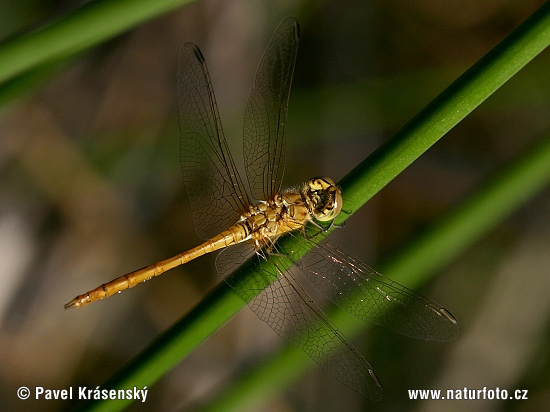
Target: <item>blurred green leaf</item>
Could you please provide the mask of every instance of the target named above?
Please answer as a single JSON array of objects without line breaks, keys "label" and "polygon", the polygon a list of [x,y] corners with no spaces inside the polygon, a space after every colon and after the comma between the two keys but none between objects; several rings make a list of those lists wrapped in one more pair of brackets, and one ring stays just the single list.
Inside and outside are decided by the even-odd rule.
[{"label": "blurred green leaf", "polygon": [[46,64],[57,62],[118,35],[129,29],[170,11],[182,5],[191,3],[193,0],[159,0],[155,1],[141,0],[99,0],[89,2],[73,13],[49,25],[25,35],[8,40],[0,45],[0,85],[25,72]]}]

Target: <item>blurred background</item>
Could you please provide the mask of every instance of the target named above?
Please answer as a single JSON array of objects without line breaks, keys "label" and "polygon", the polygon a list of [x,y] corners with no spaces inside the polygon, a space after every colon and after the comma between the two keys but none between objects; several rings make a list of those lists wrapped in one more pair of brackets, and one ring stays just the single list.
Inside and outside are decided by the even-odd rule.
[{"label": "blurred background", "polygon": [[[454,80],[543,4],[542,0],[473,2],[418,0],[396,1],[297,1],[205,0],[172,12],[75,57],[36,86],[1,106],[0,115],[0,404],[3,410],[63,411],[75,406],[65,401],[19,401],[15,392],[21,386],[62,389],[71,386],[95,387],[103,383],[193,307],[220,281],[214,269],[214,256],[207,256],[129,291],[79,310],[63,311],[63,305],[73,297],[125,273],[169,257],[197,245],[180,173],[176,96],[177,56],[184,41],[197,42],[207,61],[227,139],[237,164],[242,165],[242,126],[246,102],[261,55],[275,27],[284,16],[295,15],[301,26],[300,46],[290,101],[285,186],[294,185],[318,174],[339,180]],[[447,267],[419,292],[449,308],[460,321],[463,335],[454,343],[418,342],[376,327],[352,340],[373,366],[384,385],[385,398],[380,404],[365,400],[316,368],[289,389],[282,389],[261,407],[261,411],[404,410],[464,410],[464,402],[409,401],[407,389],[483,388],[528,389],[529,401],[468,401],[469,410],[540,411],[550,402],[550,298],[550,192],[545,189]],[[466,194],[550,131],[550,54],[545,51],[353,216],[333,238],[371,266],[389,256],[456,205]],[[193,411],[210,400],[241,373],[254,366],[282,341],[246,307],[151,389],[146,404],[134,403],[129,410]],[[74,2],[51,3],[38,0],[1,0],[0,5],[0,38],[6,39],[34,29],[73,10]]]}]

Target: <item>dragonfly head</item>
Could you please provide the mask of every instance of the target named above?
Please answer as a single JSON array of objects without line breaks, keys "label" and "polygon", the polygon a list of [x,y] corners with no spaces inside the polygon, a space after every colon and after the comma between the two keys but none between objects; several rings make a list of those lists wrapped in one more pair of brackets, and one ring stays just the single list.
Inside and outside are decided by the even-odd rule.
[{"label": "dragonfly head", "polygon": [[342,207],[342,198],[340,189],[331,178],[312,178],[305,183],[302,188],[302,196],[310,212],[316,220],[324,222],[333,220],[339,213]]}]

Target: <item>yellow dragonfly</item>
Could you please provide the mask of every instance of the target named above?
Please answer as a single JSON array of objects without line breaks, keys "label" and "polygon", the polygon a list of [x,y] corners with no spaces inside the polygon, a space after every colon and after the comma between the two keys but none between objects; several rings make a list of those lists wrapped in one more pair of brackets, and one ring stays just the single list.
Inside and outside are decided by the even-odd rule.
[{"label": "yellow dragonfly", "polygon": [[[223,249],[216,261],[216,268],[223,278],[276,333],[297,345],[322,367],[345,385],[374,400],[382,399],[382,387],[372,367],[310,298],[299,277],[304,278],[327,298],[356,317],[388,328],[403,335],[426,340],[449,341],[456,339],[460,332],[457,320],[448,310],[405,287],[384,277],[326,239],[319,243],[306,227],[312,228],[322,235],[342,209],[342,192],[331,178],[314,178],[299,186],[284,191],[280,190],[284,168],[288,102],[298,45],[298,25],[294,18],[288,17],[280,23],[268,45],[260,63],[246,108],[244,126],[244,161],[250,192],[244,186],[227,146],[205,60],[197,46],[191,43],[185,44],[181,51],[178,78],[178,100],[181,134],[181,161],[185,188],[191,207],[193,221],[197,234],[206,241],[194,248],[171,258],[127,274],[74,298],[64,308],[79,308],[134,286],[205,254]],[[271,265],[259,265],[251,278],[235,280],[230,274],[255,255],[261,263],[269,257]],[[283,250],[276,240],[286,234],[293,236],[296,246],[291,250]]]}]

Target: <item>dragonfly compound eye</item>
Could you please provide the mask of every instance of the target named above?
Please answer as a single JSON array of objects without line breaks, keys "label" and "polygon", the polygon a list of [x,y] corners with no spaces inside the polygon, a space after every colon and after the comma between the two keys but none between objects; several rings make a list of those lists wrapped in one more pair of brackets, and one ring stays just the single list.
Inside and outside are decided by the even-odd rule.
[{"label": "dragonfly compound eye", "polygon": [[329,221],[334,219],[338,214],[342,207],[342,202],[341,191],[331,178],[313,178],[306,182],[304,186],[303,194],[306,202],[315,218],[320,221]]}]

